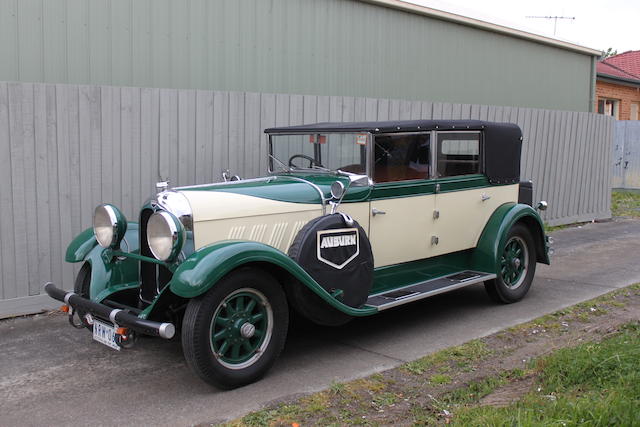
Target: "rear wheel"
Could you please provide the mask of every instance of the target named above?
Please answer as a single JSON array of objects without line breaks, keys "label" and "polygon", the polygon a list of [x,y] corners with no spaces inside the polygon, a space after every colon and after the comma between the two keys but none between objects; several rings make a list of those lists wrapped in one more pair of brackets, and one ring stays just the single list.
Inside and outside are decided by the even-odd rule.
[{"label": "rear wheel", "polygon": [[530,232],[523,224],[517,224],[510,229],[504,248],[500,257],[500,268],[495,279],[485,282],[485,288],[490,297],[497,302],[506,303],[512,303],[521,300],[527,293],[531,285],[535,273],[536,265],[536,258],[534,242]]},{"label": "rear wheel", "polygon": [[288,328],[288,309],[285,295],[279,283],[269,274],[258,269],[244,268],[229,274],[202,296],[191,300],[186,309],[182,329],[182,343],[186,361],[193,371],[205,381],[220,388],[228,389],[238,387],[255,381],[262,377],[273,364],[283,348]]}]

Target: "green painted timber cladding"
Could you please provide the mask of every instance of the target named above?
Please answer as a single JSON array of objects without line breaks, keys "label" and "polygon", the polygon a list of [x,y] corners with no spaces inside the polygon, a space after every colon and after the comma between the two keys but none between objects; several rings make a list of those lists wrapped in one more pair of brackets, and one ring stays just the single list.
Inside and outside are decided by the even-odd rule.
[{"label": "green painted timber cladding", "polygon": [[0,81],[15,81],[262,92],[375,97],[542,108],[589,112],[593,79],[592,56],[467,26],[353,0],[0,0]]}]

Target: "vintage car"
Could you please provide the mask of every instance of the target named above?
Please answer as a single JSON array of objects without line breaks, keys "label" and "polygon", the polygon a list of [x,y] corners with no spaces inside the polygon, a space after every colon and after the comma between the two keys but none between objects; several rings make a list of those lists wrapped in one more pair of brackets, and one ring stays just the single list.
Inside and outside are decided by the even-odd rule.
[{"label": "vintage car", "polygon": [[64,305],[73,326],[91,329],[95,340],[118,350],[132,345],[139,333],[171,339],[178,332],[188,366],[202,379],[221,388],[233,388],[258,380],[272,365],[284,346],[291,310],[321,325],[340,326],[354,317],[369,316],[437,294],[483,282],[489,297],[504,304],[522,300],[531,285],[537,262],[549,264],[549,242],[537,210],[546,208],[545,201],[532,208],[532,182],[520,182],[521,129],[514,124],[477,121],[420,120],[352,123],[324,123],[268,129],[268,176],[254,179],[225,178],[225,182],[168,189],[167,183],[158,184],[158,194],[142,206],[138,222],[129,222],[115,205],[103,204],[95,209],[93,228],[83,231],[68,247],[65,261],[82,264],[72,293],[47,283],[44,290]]}]

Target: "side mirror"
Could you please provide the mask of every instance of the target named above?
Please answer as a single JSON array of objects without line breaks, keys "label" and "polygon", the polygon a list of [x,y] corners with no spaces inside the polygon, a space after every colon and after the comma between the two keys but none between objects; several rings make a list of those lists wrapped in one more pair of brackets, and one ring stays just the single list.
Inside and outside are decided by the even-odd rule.
[{"label": "side mirror", "polygon": [[349,175],[350,185],[357,186],[368,186],[372,185],[372,183],[370,179],[369,179],[367,175]]},{"label": "side mirror", "polygon": [[543,211],[547,210],[548,204],[546,201],[541,201],[537,204],[536,208],[541,211]]}]

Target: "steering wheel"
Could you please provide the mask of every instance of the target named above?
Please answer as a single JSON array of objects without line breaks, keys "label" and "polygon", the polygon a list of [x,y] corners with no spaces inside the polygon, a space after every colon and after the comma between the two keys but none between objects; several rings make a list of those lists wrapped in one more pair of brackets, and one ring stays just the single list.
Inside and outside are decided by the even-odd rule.
[{"label": "steering wheel", "polygon": [[295,154],[289,158],[288,163],[290,167],[298,167],[293,163],[293,159],[297,158],[301,158],[309,161],[309,167],[311,168],[314,166],[324,167],[321,163],[317,163],[315,159],[309,156],[302,154]]}]

